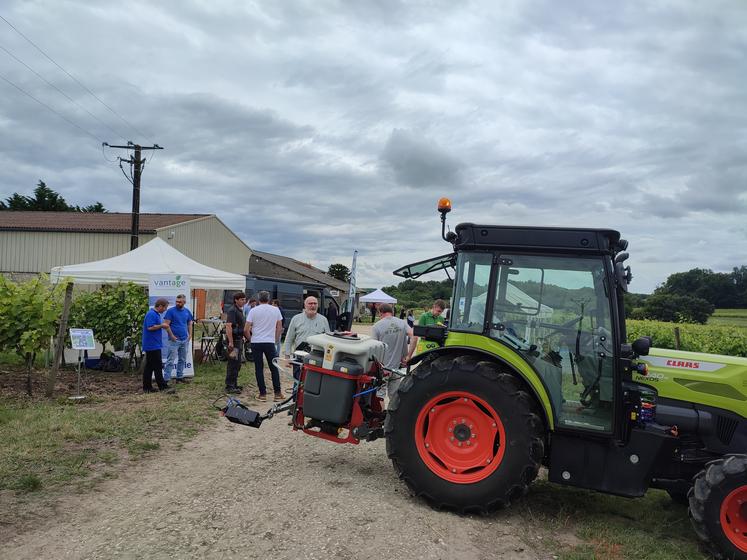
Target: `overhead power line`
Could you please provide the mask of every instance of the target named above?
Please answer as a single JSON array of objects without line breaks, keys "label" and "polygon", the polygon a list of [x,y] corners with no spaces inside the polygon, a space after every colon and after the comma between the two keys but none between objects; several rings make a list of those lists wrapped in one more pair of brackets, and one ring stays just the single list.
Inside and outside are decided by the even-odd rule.
[{"label": "overhead power line", "polygon": [[[128,141],[127,145],[114,145],[104,144],[112,148],[117,149],[134,150],[134,154],[129,157],[129,159],[119,158],[119,162],[120,168],[125,177],[133,186],[131,230],[131,250],[136,249],[139,244],[140,187],[141,177],[145,162],[141,156],[143,150],[148,151],[154,151],[164,149],[157,144],[150,146],[142,146]],[[123,168],[122,163],[126,163],[130,164],[131,173],[129,178]]]},{"label": "overhead power line", "polygon": [[121,133],[114,129],[85,108],[54,84],[50,82],[30,66],[6,48],[0,45],[0,49],[4,51],[15,60],[24,66],[48,85],[57,91],[72,103],[84,111],[94,119],[115,134],[125,140],[126,139]]},{"label": "overhead power line", "polygon": [[0,73],[0,78],[15,88],[52,112],[65,121],[81,131],[95,139],[97,142],[104,143],[91,132],[80,126],[57,111],[45,103],[41,101],[1,74]]},{"label": "overhead power line", "polygon": [[29,38],[25,35],[4,17],[0,14],[0,18],[17,33],[38,50],[38,51],[87,92],[140,136],[148,137],[149,135],[145,134],[139,130],[116,111],[107,104],[88,88],[53,59]]}]

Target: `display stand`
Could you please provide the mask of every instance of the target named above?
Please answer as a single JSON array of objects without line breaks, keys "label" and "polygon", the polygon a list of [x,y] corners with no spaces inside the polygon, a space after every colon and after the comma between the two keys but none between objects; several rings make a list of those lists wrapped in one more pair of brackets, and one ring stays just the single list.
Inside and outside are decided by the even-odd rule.
[{"label": "display stand", "polygon": [[78,349],[77,372],[77,378],[76,395],[68,397],[69,400],[81,400],[87,398],[81,394],[81,368],[83,360],[83,349]]},{"label": "display stand", "polygon": [[95,349],[95,343],[92,329],[79,329],[71,328],[70,331],[71,344],[72,348],[78,350],[77,371],[77,381],[76,396],[67,397],[71,400],[81,400],[87,398],[81,394],[81,369],[83,361],[83,351]]}]

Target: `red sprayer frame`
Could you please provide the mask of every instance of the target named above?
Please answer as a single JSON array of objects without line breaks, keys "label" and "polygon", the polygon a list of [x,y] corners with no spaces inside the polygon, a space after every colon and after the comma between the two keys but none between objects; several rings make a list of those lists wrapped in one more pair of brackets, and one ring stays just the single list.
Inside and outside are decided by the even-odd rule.
[{"label": "red sprayer frame", "polygon": [[[355,381],[356,385],[355,395],[372,388],[377,378],[368,374],[375,373],[374,369],[363,375],[352,375],[311,365],[305,364],[301,370],[295,410],[293,416],[293,431],[300,430],[307,434],[337,443],[347,443],[358,444],[361,440],[353,435],[353,430],[363,424],[365,419],[360,404],[360,400],[363,395],[355,396],[352,403],[352,409],[349,421],[339,427],[349,430],[347,436],[343,438],[320,431],[316,431],[306,427],[303,409],[304,394],[303,387],[305,383],[307,371],[314,371],[324,375]],[[374,390],[371,399],[371,410],[383,417],[383,400]],[[370,419],[375,423],[371,427],[378,427],[383,423],[383,419]]]}]

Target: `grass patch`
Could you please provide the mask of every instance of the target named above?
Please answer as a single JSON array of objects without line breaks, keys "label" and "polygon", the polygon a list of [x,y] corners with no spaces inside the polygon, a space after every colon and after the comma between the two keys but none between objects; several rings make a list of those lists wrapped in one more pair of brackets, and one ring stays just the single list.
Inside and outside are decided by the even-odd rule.
[{"label": "grass patch", "polygon": [[[651,489],[643,498],[631,499],[602,494],[553,484],[546,481],[537,481],[531,488],[529,496],[517,506],[522,516],[534,526],[538,525],[546,527],[554,537],[558,558],[562,560],[622,559],[649,560],[702,560],[706,558],[699,550],[698,541],[689,521],[686,507],[673,502],[665,492]],[[570,533],[584,542],[577,544],[567,544],[569,539],[561,537]]]},{"label": "grass patch", "polygon": [[15,488],[22,492],[31,492],[39,490],[42,486],[42,482],[40,478],[33,474],[27,474],[19,477]]},{"label": "grass patch", "polygon": [[[226,364],[200,365],[192,383],[178,385],[176,395],[158,394],[142,394],[139,390],[140,381],[136,374],[111,376],[103,389],[90,380],[83,394],[89,395],[84,401],[74,402],[63,397],[50,401],[39,397],[31,399],[21,395],[0,397],[0,489],[27,492],[51,488],[90,477],[94,480],[107,477],[123,459],[137,460],[160,448],[165,441],[179,443],[193,437],[205,426],[218,421],[217,412],[210,406],[214,398],[222,394]],[[251,365],[242,367],[242,379],[253,377]],[[121,381],[119,388],[111,386]]]}]

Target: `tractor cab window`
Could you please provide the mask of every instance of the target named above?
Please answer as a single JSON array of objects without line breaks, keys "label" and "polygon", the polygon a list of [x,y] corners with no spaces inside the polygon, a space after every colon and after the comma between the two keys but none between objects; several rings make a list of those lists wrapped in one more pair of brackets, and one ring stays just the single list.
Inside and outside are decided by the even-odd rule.
[{"label": "tractor cab window", "polygon": [[496,285],[489,328],[489,335],[521,353],[541,377],[549,393],[559,426],[611,432],[613,393],[613,350],[610,305],[605,284],[604,266],[601,259],[554,256],[502,255],[497,255]]},{"label": "tractor cab window", "polygon": [[492,269],[493,253],[460,253],[454,285],[453,301],[449,319],[450,329],[454,330],[480,333],[484,331],[486,304]]}]

